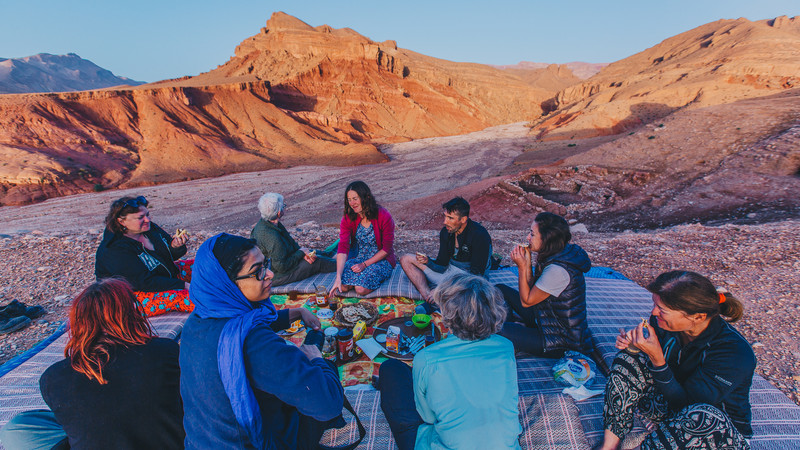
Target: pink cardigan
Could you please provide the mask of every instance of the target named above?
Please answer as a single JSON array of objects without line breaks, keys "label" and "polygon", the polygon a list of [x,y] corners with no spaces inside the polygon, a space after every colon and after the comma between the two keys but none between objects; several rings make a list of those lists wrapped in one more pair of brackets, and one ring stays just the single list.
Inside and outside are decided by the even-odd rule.
[{"label": "pink cardigan", "polygon": [[[393,249],[394,234],[395,224],[389,212],[382,207],[379,207],[377,219],[372,221],[373,230],[378,248],[387,252],[386,260],[390,263],[393,268],[396,264],[396,258]],[[355,220],[350,220],[348,216],[344,215],[340,224],[339,242],[337,250],[337,253],[349,254],[351,243],[355,238],[357,228],[360,222],[360,217],[357,216]]]}]

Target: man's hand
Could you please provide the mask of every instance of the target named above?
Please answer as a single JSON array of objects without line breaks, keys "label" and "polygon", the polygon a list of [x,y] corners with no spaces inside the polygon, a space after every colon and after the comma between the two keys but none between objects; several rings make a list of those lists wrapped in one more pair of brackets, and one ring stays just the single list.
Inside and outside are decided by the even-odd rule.
[{"label": "man's hand", "polygon": [[425,265],[427,264],[429,260],[428,256],[423,253],[419,252],[416,252],[416,260],[421,264]]}]

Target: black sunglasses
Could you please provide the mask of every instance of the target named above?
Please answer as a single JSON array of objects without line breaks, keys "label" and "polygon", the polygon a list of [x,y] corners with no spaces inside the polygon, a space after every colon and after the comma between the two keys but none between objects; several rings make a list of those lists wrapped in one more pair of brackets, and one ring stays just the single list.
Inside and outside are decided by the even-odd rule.
[{"label": "black sunglasses", "polygon": [[124,202],[124,207],[138,208],[140,206],[148,206],[148,202],[146,198],[143,196],[138,196],[138,197],[131,199],[128,200]]},{"label": "black sunglasses", "polygon": [[271,270],[271,258],[267,258],[261,266],[261,267],[254,272],[247,275],[236,277],[234,281],[247,279],[250,278],[254,278],[258,281],[263,281],[266,277],[267,272]]}]

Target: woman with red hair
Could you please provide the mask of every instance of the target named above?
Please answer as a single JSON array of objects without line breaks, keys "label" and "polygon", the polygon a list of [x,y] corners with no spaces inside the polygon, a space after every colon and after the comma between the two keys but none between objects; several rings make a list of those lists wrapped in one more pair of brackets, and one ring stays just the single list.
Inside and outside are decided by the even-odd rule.
[{"label": "woman with red hair", "polygon": [[14,417],[0,432],[0,441],[7,450],[63,447],[76,448],[110,448],[123,449],[146,448],[183,448],[184,431],[182,426],[183,410],[179,389],[178,343],[155,336],[128,282],[119,279],[109,278],[90,285],[73,301],[70,313],[69,340],[65,348],[65,359],[50,366],[39,379],[42,396],[52,411],[42,410],[25,412]]}]

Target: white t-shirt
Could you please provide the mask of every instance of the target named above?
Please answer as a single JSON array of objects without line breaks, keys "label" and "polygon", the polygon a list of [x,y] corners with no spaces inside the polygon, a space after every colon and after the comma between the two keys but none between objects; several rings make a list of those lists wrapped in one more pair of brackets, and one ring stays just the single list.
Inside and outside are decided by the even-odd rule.
[{"label": "white t-shirt", "polygon": [[570,281],[569,273],[562,266],[555,264],[549,264],[543,271],[541,275],[535,283],[535,287],[555,297],[558,297],[568,285]]}]

